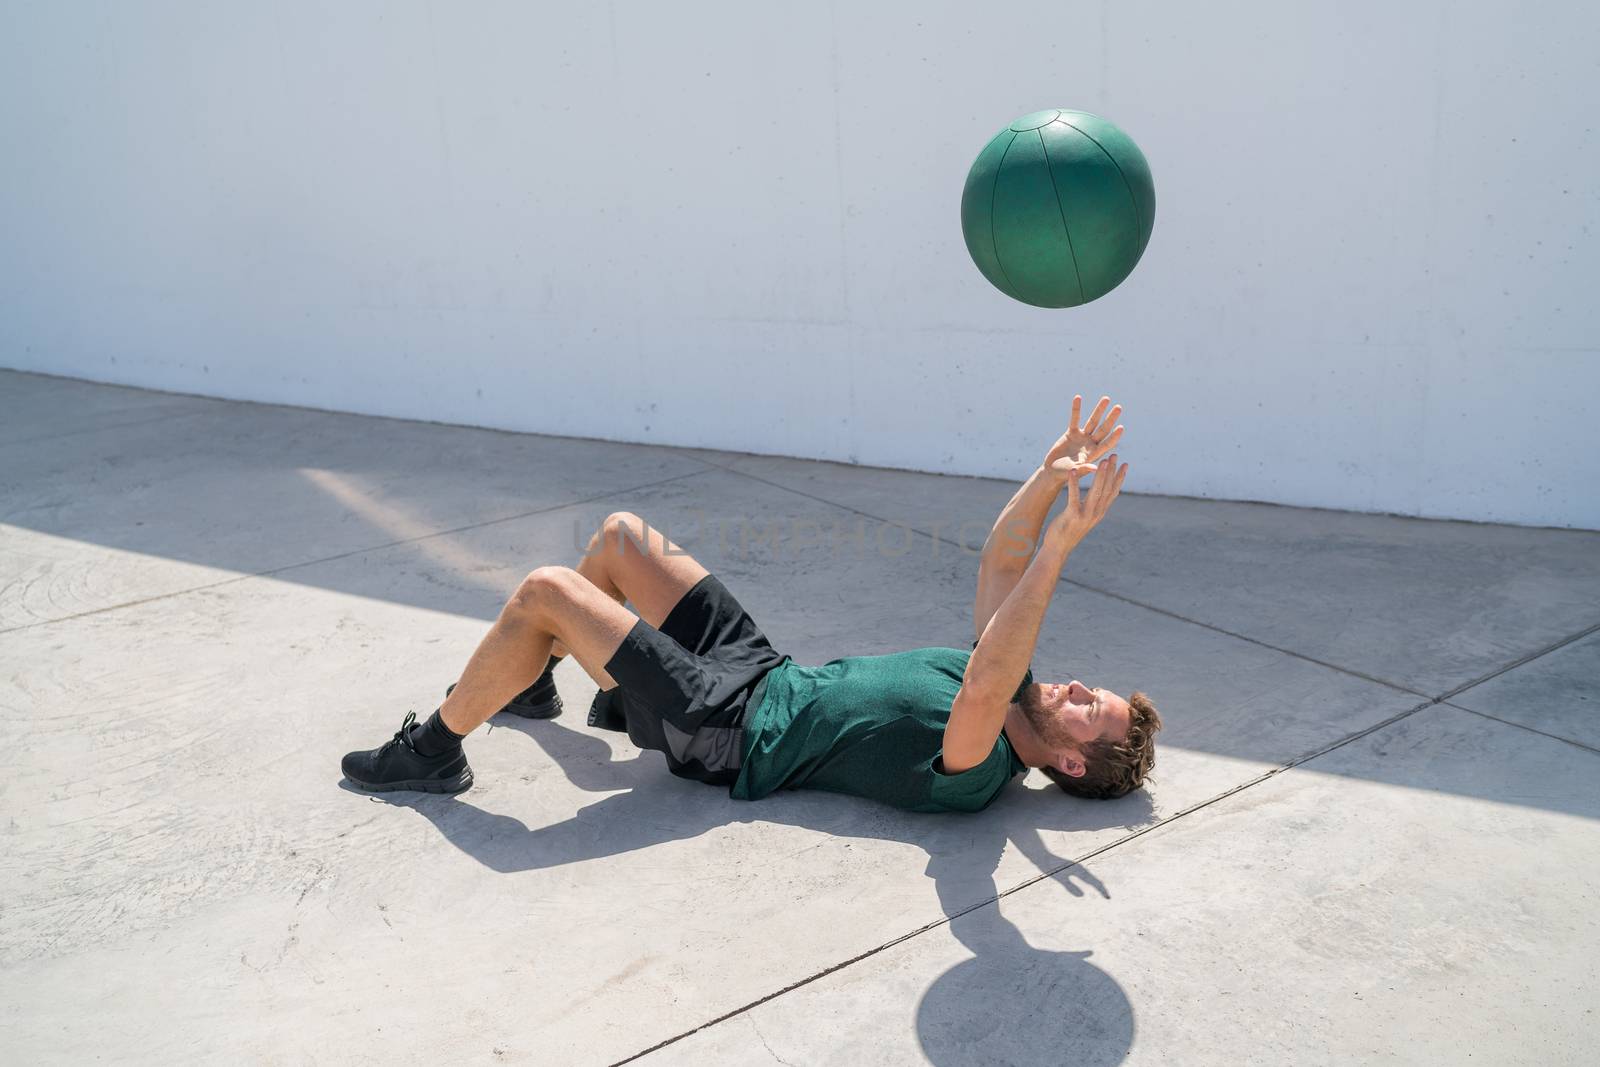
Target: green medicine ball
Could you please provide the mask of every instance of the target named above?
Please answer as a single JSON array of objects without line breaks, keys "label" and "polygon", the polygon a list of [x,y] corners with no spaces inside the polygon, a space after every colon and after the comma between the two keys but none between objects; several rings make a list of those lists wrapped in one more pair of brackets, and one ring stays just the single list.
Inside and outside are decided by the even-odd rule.
[{"label": "green medicine ball", "polygon": [[1022,116],[998,133],[979,154],[968,175],[961,203],[962,227],[969,252],[982,274],[1004,294],[1031,305],[1048,308],[1075,307],[1107,294],[1128,276],[1144,251],[1152,230],[1155,200],[1148,163],[1134,141],[1108,120],[1080,111],[1051,109]]}]

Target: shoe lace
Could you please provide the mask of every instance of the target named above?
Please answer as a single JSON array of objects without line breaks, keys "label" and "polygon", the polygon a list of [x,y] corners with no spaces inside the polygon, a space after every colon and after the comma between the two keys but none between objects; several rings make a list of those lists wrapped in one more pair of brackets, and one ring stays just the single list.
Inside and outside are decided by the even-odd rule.
[{"label": "shoe lace", "polygon": [[417,751],[409,734],[417,719],[415,710],[407,712],[400,728],[389,742],[384,746],[386,749],[397,744],[402,744],[414,753]]}]

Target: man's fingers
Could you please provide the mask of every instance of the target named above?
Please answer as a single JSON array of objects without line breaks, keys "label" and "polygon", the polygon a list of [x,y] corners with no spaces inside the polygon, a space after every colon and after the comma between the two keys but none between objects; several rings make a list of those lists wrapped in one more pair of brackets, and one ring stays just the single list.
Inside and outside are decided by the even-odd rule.
[{"label": "man's fingers", "polygon": [[1069,473],[1068,480],[1068,499],[1067,508],[1069,512],[1078,510],[1080,502],[1080,492],[1079,485],[1080,475],[1074,471]]},{"label": "man's fingers", "polygon": [[1092,449],[1088,458],[1092,460],[1099,458],[1109,451],[1120,439],[1124,428],[1118,424],[1104,440],[1100,442]]},{"label": "man's fingers", "polygon": [[1114,484],[1117,470],[1117,456],[1113,452],[1100,465],[1090,499],[1090,504],[1097,514],[1102,514],[1107,503]]},{"label": "man's fingers", "polygon": [[1092,437],[1095,428],[1104,414],[1106,409],[1110,404],[1110,398],[1103,395],[1092,411],[1084,428]]},{"label": "man's fingers", "polygon": [[1113,501],[1120,493],[1121,489],[1129,468],[1128,464],[1124,463],[1118,469],[1115,474],[1115,478],[1113,482],[1110,495]]},{"label": "man's fingers", "polygon": [[1091,439],[1098,440],[1103,436],[1114,426],[1122,411],[1122,405],[1118,404],[1113,406],[1103,419],[1091,431]]},{"label": "man's fingers", "polygon": [[1119,494],[1128,470],[1128,464],[1123,464],[1119,467],[1105,472],[1103,476],[1108,485],[1108,489],[1100,504],[1100,515],[1104,515]]},{"label": "man's fingers", "polygon": [[1075,431],[1079,428],[1082,403],[1083,399],[1081,395],[1075,395],[1072,402],[1069,426],[1069,432]]}]

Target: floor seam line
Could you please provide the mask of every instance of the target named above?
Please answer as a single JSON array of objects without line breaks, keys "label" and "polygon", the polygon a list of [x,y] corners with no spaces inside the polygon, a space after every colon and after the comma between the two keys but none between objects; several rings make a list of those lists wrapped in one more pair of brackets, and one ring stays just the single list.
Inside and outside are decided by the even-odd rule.
[{"label": "floor seam line", "polygon": [[[1434,697],[1282,649],[1273,650],[1423,698],[1422,702],[1313,751],[1294,758],[1228,790],[1118,838],[1050,870],[1039,873],[985,899],[905,933],[878,946],[801,979],[767,995],[613,1063],[612,1067],[620,1067],[717,1025],[747,1013],[764,1004],[941,927],[1043,881],[1051,879],[1098,856],[1166,826],[1422,712],[1441,706],[1463,711],[1600,753],[1589,746],[1449,703],[1449,698],[1558,650],[1600,630],[1597,623]],[[742,472],[720,468],[881,522],[890,521],[846,505],[840,504]],[[1081,583],[1071,584],[1167,615],[1172,613],[1107,593]],[[1180,620],[1226,634],[1224,630],[1173,615]],[[1230,635],[1269,648],[1275,647],[1240,635]],[[937,536],[916,530],[936,541]]]},{"label": "floor seam line", "polygon": [[[1209,623],[1120,594],[1094,586],[1077,579],[1064,576],[1060,580],[1065,583],[1101,595],[1198,627],[1243,641],[1332,670],[1420,698],[1429,698],[1429,693],[1326,661]],[[723,470],[789,492],[878,521],[904,525],[849,505],[832,501],[751,473],[716,464],[711,464]],[[933,541],[964,551],[970,551],[965,545],[909,525],[908,529]]]},{"label": "floor seam line", "polygon": [[1053,878],[1092,859],[1222,801],[1412,716],[1443,704],[1442,699],[1424,698],[1424,702],[1265,771],[1255,777],[1149,825],[1137,829],[1050,870],[1041,872],[992,896],[902,934],[880,945],[837,963],[693,1028],[612,1063],[609,1067],[620,1067],[755,1009],[765,1004],[929,932],[951,924],[956,920],[1048,879]]},{"label": "floor seam line", "polygon": [[1583,749],[1583,750],[1600,755],[1600,747],[1595,746],[1517,722],[1505,719],[1492,714],[1449,702],[1444,700],[1443,706],[1477,716],[1487,720],[1518,729]]},{"label": "floor seam line", "polygon": [[301,561],[266,570],[237,575],[214,582],[56,618],[0,629],[0,635],[40,628],[210,590],[255,579],[273,577],[301,568],[314,566],[368,553],[472,531],[601,500],[620,494],[635,492],[679,480],[709,474],[714,466],[647,483],[621,488],[551,506],[404,539],[359,548],[316,559]]},{"label": "floor seam line", "polygon": [[1342,666],[1217,625],[1190,618],[1179,613],[1070,578],[1062,578],[1066,583],[1192,625],[1239,640],[1409,695],[1430,699],[1428,693],[1348,667]]},{"label": "floor seam line", "polygon": [[1446,702],[1467,691],[1513,670],[1517,669],[1600,631],[1600,621],[1592,625],[1533,652],[1527,654],[1506,665],[1495,669],[1477,678],[1445,692],[1437,698],[1440,702]]},{"label": "floor seam line", "polygon": [[134,428],[164,421],[186,418],[211,413],[205,409],[192,411],[172,412],[126,422],[111,423],[51,434],[46,434],[9,441],[0,442],[0,449],[21,445],[91,434],[110,430]]},{"label": "floor seam line", "polygon": [[[586,436],[543,430],[523,430],[461,422],[449,422],[423,418],[326,408],[280,401],[249,399],[180,391],[148,385],[132,385],[28,369],[0,366],[0,373],[36,377],[82,385],[138,392],[213,403],[337,418],[365,419],[429,427],[562,441],[606,444],[645,449],[662,449],[677,453],[704,451],[726,451],[703,445],[692,445]],[[726,468],[697,456],[690,458],[709,467]]]},{"label": "floor seam line", "polygon": [[[1455,687],[1437,696],[1399,683],[1321,659],[1167,609],[1062,575],[1062,582],[1175,620],[1242,641],[1409,695],[1437,702],[1444,702],[1465,691],[1588,636],[1600,630],[1599,622]],[[903,525],[920,535],[962,551],[969,551],[966,546],[921,529],[878,516],[850,505],[836,502],[751,473],[703,460],[719,469],[789,492],[881,522]]]}]

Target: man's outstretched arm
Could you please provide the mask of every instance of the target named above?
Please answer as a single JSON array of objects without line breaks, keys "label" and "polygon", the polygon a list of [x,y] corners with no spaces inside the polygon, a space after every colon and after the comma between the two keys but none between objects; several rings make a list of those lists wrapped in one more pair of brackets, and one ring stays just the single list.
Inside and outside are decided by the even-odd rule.
[{"label": "man's outstretched arm", "polygon": [[1121,437],[1123,428],[1115,423],[1122,410],[1120,405],[1111,406],[1109,397],[1102,397],[1086,421],[1080,425],[1082,396],[1074,396],[1068,430],[1049,449],[1041,465],[1027,479],[1002,510],[986,540],[980,560],[974,606],[975,637],[981,638],[992,616],[1019,583],[1033,555],[1041,526],[1071,472],[1092,473],[1093,463],[1111,449]]},{"label": "man's outstretched arm", "polygon": [[980,639],[991,618],[1021,580],[1033,556],[1040,529],[1060,489],[1057,477],[1044,466],[1031,473],[1004,508],[985,542],[979,565],[973,613],[975,636]]},{"label": "man's outstretched arm", "polygon": [[1069,554],[1104,516],[1120,490],[1128,468],[1111,456],[1099,466],[1093,486],[1083,495],[1079,489],[1080,472],[1074,471],[1068,479],[1068,504],[1046,530],[1038,548],[1017,583],[993,615],[969,658],[961,687],[955,699],[943,738],[943,767],[946,773],[956,773],[977,766],[988,756],[1005,722],[1006,712],[1018,681],[1023,677],[1032,658],[1042,622]]}]

